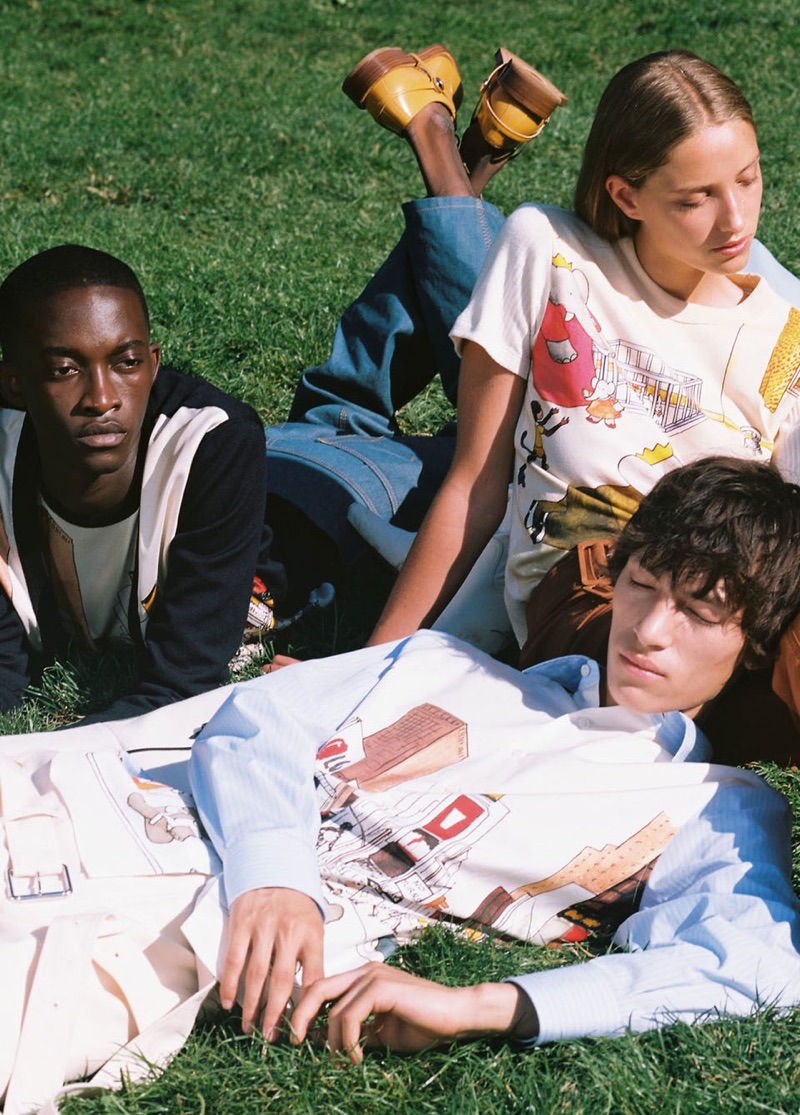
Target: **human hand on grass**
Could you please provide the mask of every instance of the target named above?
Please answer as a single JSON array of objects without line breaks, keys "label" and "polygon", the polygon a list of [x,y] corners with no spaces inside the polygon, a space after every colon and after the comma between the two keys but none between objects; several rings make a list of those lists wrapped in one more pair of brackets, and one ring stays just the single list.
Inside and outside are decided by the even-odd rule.
[{"label": "human hand on grass", "polygon": [[362,1061],[364,1048],[371,1046],[391,1048],[400,1052],[414,1052],[460,1039],[507,1034],[514,1030],[516,1036],[534,1036],[516,1032],[517,1026],[534,1011],[526,995],[512,983],[487,983],[461,988],[446,987],[381,963],[370,964],[305,986],[292,1016],[292,1041],[297,1045],[305,1038],[311,1023],[326,1002],[335,1001],[328,1016],[327,1039],[332,1052],[345,1052],[354,1064]]},{"label": "human hand on grass", "polygon": [[305,986],[323,977],[323,921],[318,907],[310,897],[294,889],[273,887],[256,889],[240,894],[231,907],[228,929],[228,938],[220,985],[220,997],[224,1009],[230,1009],[234,1003],[241,978],[244,972],[244,994],[242,1006],[243,1031],[247,1033],[259,1022],[267,1040],[275,1040],[279,1023],[292,993],[298,964],[303,965],[302,981]]}]

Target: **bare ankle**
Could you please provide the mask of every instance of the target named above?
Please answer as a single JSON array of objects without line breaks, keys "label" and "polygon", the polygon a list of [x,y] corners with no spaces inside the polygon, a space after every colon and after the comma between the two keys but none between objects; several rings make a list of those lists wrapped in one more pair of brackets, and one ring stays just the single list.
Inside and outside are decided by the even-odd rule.
[{"label": "bare ankle", "polygon": [[462,137],[459,148],[461,158],[475,196],[480,196],[488,183],[507,162],[512,152],[501,152],[486,141],[477,122],[473,120],[467,128]]},{"label": "bare ankle", "polygon": [[432,103],[416,113],[405,129],[403,133],[415,154],[424,180],[428,196],[474,196],[468,175],[464,167],[457,143],[453,118],[445,106],[438,103]]}]

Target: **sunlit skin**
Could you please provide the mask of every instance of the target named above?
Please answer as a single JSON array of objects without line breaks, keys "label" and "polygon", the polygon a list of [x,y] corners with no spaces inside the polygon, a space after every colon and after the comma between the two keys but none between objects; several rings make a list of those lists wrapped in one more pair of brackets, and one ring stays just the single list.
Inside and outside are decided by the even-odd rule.
[{"label": "sunlit skin", "polygon": [[704,596],[696,596],[690,583],[673,586],[669,575],[654,576],[634,556],[629,559],[616,583],[607,663],[606,704],[618,704],[637,712],[659,713],[679,708],[690,716],[695,716],[703,704],[718,694],[732,674],[740,658],[745,642],[739,616],[731,612],[720,584]]},{"label": "sunlit skin", "polygon": [[[239,896],[232,905],[221,985],[221,1004],[230,1009],[243,980],[243,1023],[246,1031],[260,1024],[268,1040],[276,1040],[299,962],[303,969],[303,988],[290,1024],[293,1041],[301,1042],[323,1004],[336,1000],[329,1016],[327,1037],[332,1050],[346,1052],[354,1062],[361,1059],[364,1045],[387,1045],[407,1052],[469,1036],[508,1033],[531,1036],[530,1001],[512,985],[491,983],[465,988],[445,988],[376,963],[322,980],[324,924],[314,901],[300,892],[278,887],[254,889]],[[739,616],[731,611],[720,583],[701,596],[690,582],[673,586],[669,575],[653,576],[636,557],[630,558],[616,582],[603,703],[654,715],[679,708],[691,717],[723,688],[739,662],[745,643]]]},{"label": "sunlit skin", "polygon": [[641,186],[635,186],[616,174],[609,177],[605,187],[623,213],[639,223],[634,238],[638,258],[648,275],[670,294],[685,301],[724,306],[740,302],[744,291],[726,278],[745,267],[759,219],[762,191],[758,144],[754,130],[748,122],[738,119],[701,128],[673,148],[666,163],[652,172]]},{"label": "sunlit skin", "polygon": [[[385,965],[372,964],[325,979],[314,978],[322,964],[324,928],[319,910],[311,899],[285,888],[265,888],[244,893],[233,902],[221,991],[223,1005],[230,1008],[243,979],[245,1030],[260,1024],[269,1040],[276,1040],[297,962],[303,964],[303,986],[289,1026],[293,1042],[303,1041],[319,1011],[332,1002],[326,1034],[331,1049],[359,1062],[367,1045],[387,1045],[407,1052],[477,1034],[533,1034],[527,999],[513,985],[488,983],[466,988],[446,988]],[[751,125],[739,120],[705,127],[674,147],[667,162],[637,188],[616,175],[606,185],[616,204],[638,224],[634,242],[641,264],[656,283],[679,299],[723,306],[740,302],[746,292],[729,278],[745,266],[758,222],[761,194],[758,145]],[[745,645],[739,616],[730,611],[720,584],[701,597],[690,583],[674,587],[668,577],[653,577],[634,559],[627,564],[616,586],[604,702],[647,713],[667,712],[679,706],[691,717],[723,687],[738,663]],[[520,403],[505,392],[497,406],[513,429]],[[486,411],[485,383],[503,383],[502,375],[481,376],[481,393],[474,407]],[[408,633],[383,627],[369,640],[375,644]],[[499,469],[503,497],[507,486],[507,454]],[[459,409],[462,416],[469,403],[462,379]]]},{"label": "sunlit skin", "polygon": [[28,410],[36,432],[45,494],[62,513],[88,525],[110,521],[138,500],[138,453],[142,426],[151,389],[159,367],[160,349],[151,343],[143,305],[134,291],[111,287],[79,287],[64,291],[26,307],[13,351],[0,369],[3,393],[11,402]]},{"label": "sunlit skin", "polygon": [[[669,575],[653,576],[635,556],[627,562],[615,586],[604,704],[618,704],[637,712],[658,713],[680,708],[691,717],[726,684],[740,660],[745,643],[740,620],[726,602],[723,586],[719,583],[703,595],[689,582],[673,586]],[[300,1043],[323,1006],[331,1002],[326,1035],[331,1051],[345,1053],[354,1063],[362,1060],[364,1047],[375,1045],[410,1052],[462,1038],[514,1032],[517,1037],[536,1034],[536,1017],[528,999],[514,985],[490,983],[460,988],[444,987],[380,964],[370,964],[356,970],[304,985],[291,1020],[292,1041]]]}]

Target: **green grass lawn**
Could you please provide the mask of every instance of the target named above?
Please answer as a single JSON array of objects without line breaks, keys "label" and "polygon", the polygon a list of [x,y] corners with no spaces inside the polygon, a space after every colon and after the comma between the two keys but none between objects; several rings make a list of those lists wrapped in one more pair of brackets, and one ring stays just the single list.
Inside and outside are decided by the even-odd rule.
[{"label": "green grass lawn", "polygon": [[[786,265],[800,272],[796,68],[800,30],[790,5],[772,0],[659,0],[452,2],[441,7],[405,0],[9,0],[0,3],[0,196],[3,218],[0,272],[55,242],[78,241],[108,250],[130,262],[142,277],[167,362],[207,377],[253,404],[267,423],[284,417],[299,371],[324,358],[338,315],[378,265],[401,229],[400,204],[421,188],[410,150],[352,106],[338,86],[360,56],[380,44],[416,49],[441,40],[457,55],[465,84],[465,116],[498,46],[504,44],[548,74],[571,97],[539,141],[493,182],[489,198],[506,210],[528,199],[568,205],[593,107],[605,82],[621,64],[650,50],[683,46],[710,58],[740,82],[754,104],[764,156],[765,196],[761,235]],[[800,1026],[797,1017],[721,1023],[614,1041],[581,1042],[520,1056],[505,1046],[469,1046],[410,1059],[371,1055],[360,1068],[334,1064],[321,1049],[270,1048],[214,1026],[200,1031],[161,1079],[118,1095],[70,1103],[74,1112],[198,1112],[454,1113],[477,1112],[654,1113],[800,1112]],[[567,950],[476,946],[435,934],[402,961],[429,975],[477,979],[577,958]],[[103,697],[91,664],[55,668],[25,707],[0,723],[4,732],[40,729]],[[387,583],[376,571],[352,598],[296,636],[318,648],[343,649],[358,640]],[[442,398],[432,389],[403,415],[409,430],[431,430],[443,417]],[[800,824],[800,775],[771,769],[766,775],[790,795]],[[800,879],[800,832],[795,835],[795,861]]]}]

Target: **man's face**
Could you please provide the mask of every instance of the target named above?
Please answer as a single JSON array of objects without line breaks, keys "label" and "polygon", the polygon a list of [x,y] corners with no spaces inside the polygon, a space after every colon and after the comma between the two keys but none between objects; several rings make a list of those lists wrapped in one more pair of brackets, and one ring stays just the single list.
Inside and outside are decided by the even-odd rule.
[{"label": "man's face", "polygon": [[109,287],[78,287],[31,304],[22,315],[15,347],[2,371],[3,390],[11,400],[27,409],[35,428],[45,485],[67,508],[80,508],[80,495],[101,477],[107,493],[106,507],[124,499],[135,471],[138,443],[161,352],[150,340],[145,313],[135,291]]},{"label": "man's face", "polygon": [[704,597],[693,595],[691,583],[673,586],[668,575],[654,576],[633,556],[627,562],[615,585],[607,671],[607,701],[636,711],[654,713],[678,709],[694,717],[703,704],[717,694],[732,675],[745,644],[738,614],[732,614],[725,602],[721,584]]},{"label": "man's face", "polygon": [[28,411],[36,431],[45,482],[56,491],[67,481],[87,484],[95,477],[133,474],[147,402],[159,366],[159,347],[149,344],[149,332],[142,304],[133,290],[99,286],[69,289],[26,307],[20,326],[15,351],[3,369],[4,391]]}]

